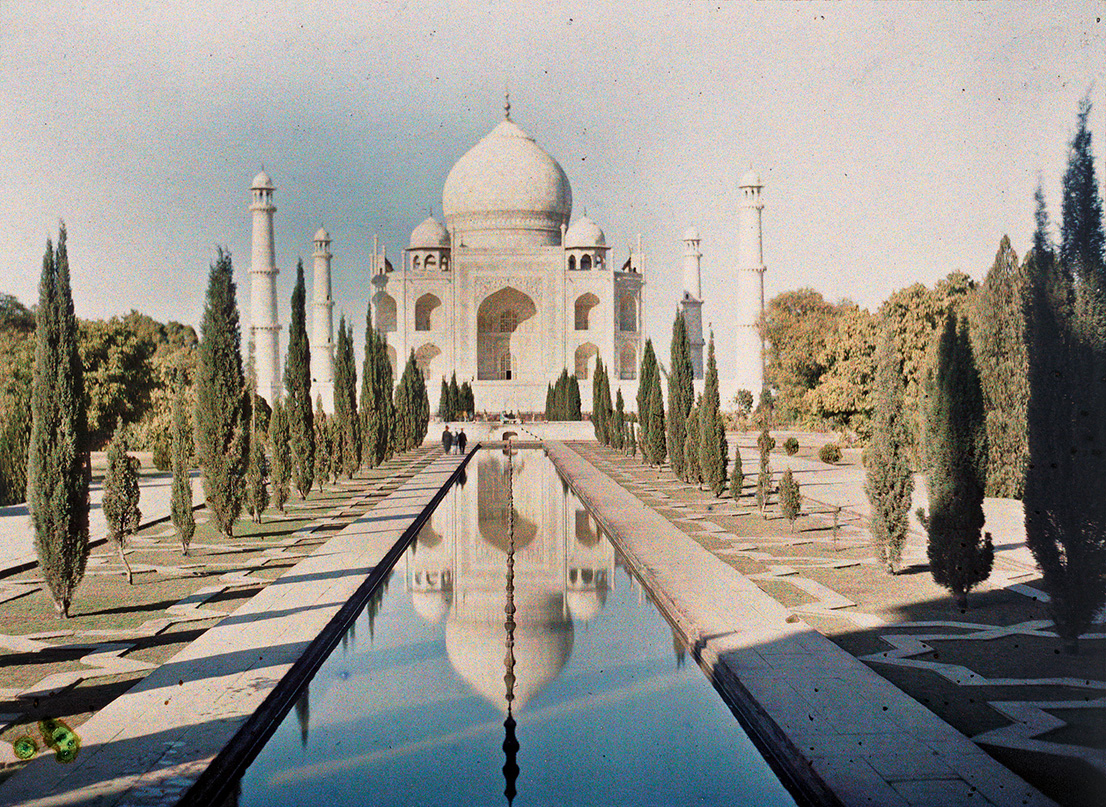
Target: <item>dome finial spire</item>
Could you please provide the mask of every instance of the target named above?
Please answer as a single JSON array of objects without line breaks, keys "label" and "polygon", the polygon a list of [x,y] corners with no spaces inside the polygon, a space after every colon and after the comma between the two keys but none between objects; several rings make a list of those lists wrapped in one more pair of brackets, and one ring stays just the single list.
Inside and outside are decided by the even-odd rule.
[{"label": "dome finial spire", "polygon": [[510,112],[511,108],[510,99],[509,87],[505,87],[505,93],[504,112],[505,120],[510,120]]}]

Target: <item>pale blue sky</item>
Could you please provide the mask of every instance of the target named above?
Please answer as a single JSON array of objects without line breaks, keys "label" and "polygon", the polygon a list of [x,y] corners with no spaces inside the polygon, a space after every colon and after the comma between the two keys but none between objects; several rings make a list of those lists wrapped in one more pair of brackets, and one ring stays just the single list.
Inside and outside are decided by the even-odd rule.
[{"label": "pale blue sky", "polygon": [[[0,2],[0,289],[34,303],[43,245],[61,216],[68,224],[78,315],[98,318],[135,309],[196,324],[215,243],[233,250],[243,304],[249,255],[248,185],[262,161],[276,182],[278,291],[285,322],[296,258],[311,253],[310,237],[321,223],[334,235],[336,308],[362,323],[367,295],[366,255],[377,233],[394,259],[430,206],[440,216],[441,188],[450,165],[500,119],[504,83],[511,86],[513,117],[565,167],[573,186],[576,216],[584,209],[603,227],[619,261],[639,232],[649,253],[647,326],[665,347],[680,280],[681,233],[693,223],[703,235],[705,320],[725,324],[732,311],[738,179],[751,163],[765,179],[766,293],[807,285],[873,307],[895,288],[962,270],[981,278],[1004,232],[1024,251],[1032,229],[1032,195],[1040,173],[1054,216],[1058,216],[1059,185],[1078,100],[1090,89],[1100,180],[1106,115],[1102,89],[1106,33],[1103,3],[587,3],[388,3],[366,4],[87,2]],[[723,373],[731,359],[720,343]]]}]

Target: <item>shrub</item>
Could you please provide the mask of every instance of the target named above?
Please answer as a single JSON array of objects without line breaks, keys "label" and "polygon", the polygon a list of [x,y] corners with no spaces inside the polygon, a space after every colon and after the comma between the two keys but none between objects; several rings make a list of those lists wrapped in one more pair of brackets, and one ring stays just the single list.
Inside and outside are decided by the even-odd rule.
[{"label": "shrub", "polygon": [[789,522],[792,533],[794,531],[794,525],[801,509],[801,497],[798,483],[794,480],[792,472],[789,468],[784,473],[779,485],[779,502],[782,514]]},{"label": "shrub", "polygon": [[819,459],[823,462],[829,464],[834,464],[839,463],[842,457],[840,447],[835,443],[831,443],[823,446],[819,452]]},{"label": "shrub", "polygon": [[793,456],[797,454],[799,449],[799,445],[798,440],[794,437],[790,437],[784,442],[783,446],[788,456]]}]

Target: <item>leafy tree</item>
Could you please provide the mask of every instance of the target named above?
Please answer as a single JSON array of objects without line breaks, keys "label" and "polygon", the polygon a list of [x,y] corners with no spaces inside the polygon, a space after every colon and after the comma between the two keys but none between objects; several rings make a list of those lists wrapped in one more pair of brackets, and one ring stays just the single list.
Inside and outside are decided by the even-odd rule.
[{"label": "leafy tree", "polygon": [[871,506],[871,530],[880,559],[892,575],[897,572],[909,529],[909,513],[914,484],[909,459],[910,431],[903,408],[903,381],[900,360],[892,332],[885,328],[878,353],[874,400],[875,406],[872,439],[868,449],[865,490]]},{"label": "leafy tree", "polygon": [[271,450],[271,482],[273,503],[282,514],[289,496],[289,487],[291,472],[290,428],[287,416],[287,410],[281,399],[277,399],[274,403],[272,416],[270,420],[269,439]]},{"label": "leafy tree", "polygon": [[306,498],[314,483],[316,444],[311,392],[310,349],[306,329],[305,290],[303,263],[301,258],[297,265],[297,279],[292,293],[288,351],[284,372],[284,383],[287,394],[287,412],[289,423],[293,483],[301,498]]},{"label": "leafy tree", "polygon": [[753,410],[754,400],[752,392],[746,389],[739,389],[735,396],[735,402],[738,414],[743,418],[749,417]]},{"label": "leafy tree", "polygon": [[875,354],[879,331],[878,319],[866,310],[846,301],[838,305],[835,326],[828,335],[819,362],[825,369],[815,387],[805,394],[804,402],[812,417],[839,430],[850,429],[866,439],[871,434],[872,393],[875,371]]},{"label": "leafy tree", "polygon": [[360,466],[362,444],[360,422],[357,409],[357,378],[353,342],[353,333],[352,324],[347,328],[344,317],[340,318],[337,349],[334,397],[335,407],[335,427],[339,435],[341,468],[348,478],[352,478]]},{"label": "leafy tree", "polygon": [[129,584],[133,584],[133,574],[125,555],[125,537],[138,531],[141,515],[139,507],[140,491],[138,476],[139,461],[127,453],[126,439],[121,418],[108,448],[102,507],[108,529],[108,537],[117,550]]},{"label": "leafy tree", "polygon": [[191,464],[192,442],[189,412],[189,404],[182,388],[178,388],[172,403],[172,466],[173,478],[171,494],[171,516],[181,542],[183,556],[189,555],[189,546],[195,531],[195,523],[190,472]]},{"label": "leafy tree", "polygon": [[987,471],[987,495],[1020,499],[1023,495],[1028,456],[1026,410],[1028,395],[1028,363],[1025,329],[1025,274],[1007,237],[1003,236],[994,262],[979,291],[977,304],[971,312],[972,340],[983,393],[989,452]]},{"label": "leafy tree", "polygon": [[799,486],[795,480],[791,469],[787,468],[781,478],[779,492],[779,502],[782,515],[789,521],[791,531],[793,534],[795,522],[801,510],[801,496]]},{"label": "leafy tree", "polygon": [[715,496],[720,496],[725,487],[727,479],[727,470],[728,446],[720,410],[719,383],[712,331],[708,346],[708,356],[703,397],[700,409],[700,465],[702,476],[708,487]]},{"label": "leafy tree", "polygon": [[759,468],[756,495],[756,505],[763,515],[772,490],[772,481],[770,465],[770,453],[776,444],[775,439],[771,437],[767,429],[763,429],[758,437],[757,443],[759,454]]},{"label": "leafy tree", "polygon": [[48,240],[44,257],[36,316],[36,348],[31,397],[32,424],[30,436],[27,487],[29,509],[35,532],[35,546],[39,567],[60,618],[67,618],[72,597],[83,577],[89,552],[88,491],[91,471],[87,446],[83,376],[78,347],[78,330],[72,297],[64,223],[60,229],[56,250]]},{"label": "leafy tree", "polygon": [[926,430],[930,509],[927,521],[929,563],[934,580],[954,594],[961,609],[966,609],[968,591],[989,576],[993,560],[993,547],[990,533],[982,534],[984,522],[983,504],[987,458],[986,430],[979,376],[972,353],[967,324],[953,313],[948,316],[939,341],[935,367],[929,385]]},{"label": "leafy tree", "polygon": [[805,399],[807,392],[815,388],[826,368],[823,362],[827,340],[834,331],[839,313],[837,307],[823,298],[821,294],[809,287],[782,293],[770,300],[764,311],[762,329],[766,350],[765,384],[779,391],[777,407],[784,419],[790,422],[808,421],[810,413]]},{"label": "leafy tree", "polygon": [[126,425],[135,423],[144,417],[151,405],[153,393],[159,384],[153,361],[158,346],[156,329],[136,327],[135,319],[142,316],[133,311],[128,318],[114,317],[109,320],[81,321],[80,326],[80,350],[85,373],[85,404],[88,415],[90,447],[100,447],[108,441],[120,417]]},{"label": "leafy tree", "polygon": [[266,457],[264,445],[265,432],[262,428],[258,414],[257,395],[253,392],[253,400],[251,424],[250,453],[247,469],[245,498],[247,511],[255,523],[260,523],[263,511],[269,506],[270,496],[268,485],[268,461]]},{"label": "leafy tree", "polygon": [[730,488],[731,496],[735,504],[738,503],[742,494],[744,481],[744,475],[740,450],[740,445],[735,445],[735,456],[732,470],[730,476]]},{"label": "leafy tree", "polygon": [[670,372],[668,378],[668,407],[667,420],[669,460],[674,474],[681,479],[685,476],[684,471],[685,460],[684,455],[688,415],[694,402],[694,374],[685,322],[681,313],[678,310],[674,321],[670,352]]},{"label": "leafy tree", "polygon": [[1035,248],[1028,259],[1027,338],[1029,366],[1028,437],[1029,459],[1024,498],[1027,543],[1040,567],[1052,617],[1066,653],[1078,653],[1078,641],[1106,601],[1106,498],[1102,494],[1102,480],[1106,478],[1106,455],[1101,448],[1106,441],[1106,304],[1100,283],[1104,268],[1101,253],[1101,203],[1090,157],[1090,136],[1085,129],[1089,106],[1085,100],[1080,106],[1079,125],[1069,153],[1069,167],[1065,176],[1061,255],[1053,256],[1046,233],[1047,217],[1039,201]]},{"label": "leafy tree", "polygon": [[[30,318],[30,328],[25,330],[26,320],[18,312],[27,310],[11,295],[0,295],[0,507],[23,502],[26,498],[28,455],[32,421],[31,398],[35,351],[36,345],[33,314],[27,313]],[[10,309],[16,307],[14,314]]]},{"label": "leafy tree", "polygon": [[617,450],[621,450],[625,447],[626,437],[626,421],[623,396],[619,387],[616,396],[616,402],[613,414],[607,430],[610,441],[610,445]]},{"label": "leafy tree", "polygon": [[211,268],[201,329],[197,370],[195,412],[196,440],[200,463],[203,469],[206,500],[216,526],[227,538],[232,536],[234,523],[242,511],[245,473],[249,455],[251,408],[241,361],[239,319],[230,253],[220,247]]},{"label": "leafy tree", "polygon": [[686,477],[685,481],[699,488],[703,481],[702,471],[700,465],[700,447],[702,436],[700,420],[701,400],[691,410],[688,417],[684,451]]}]

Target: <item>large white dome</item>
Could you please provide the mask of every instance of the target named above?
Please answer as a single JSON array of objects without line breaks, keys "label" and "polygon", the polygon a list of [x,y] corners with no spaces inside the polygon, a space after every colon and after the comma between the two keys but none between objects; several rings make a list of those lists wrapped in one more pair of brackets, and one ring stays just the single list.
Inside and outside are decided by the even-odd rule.
[{"label": "large white dome", "polygon": [[529,247],[561,244],[561,225],[567,225],[571,214],[572,194],[569,181],[561,166],[522,129],[509,119],[505,119],[457,161],[449,173],[443,191],[443,209],[449,229],[455,232],[458,246],[491,248]]}]

